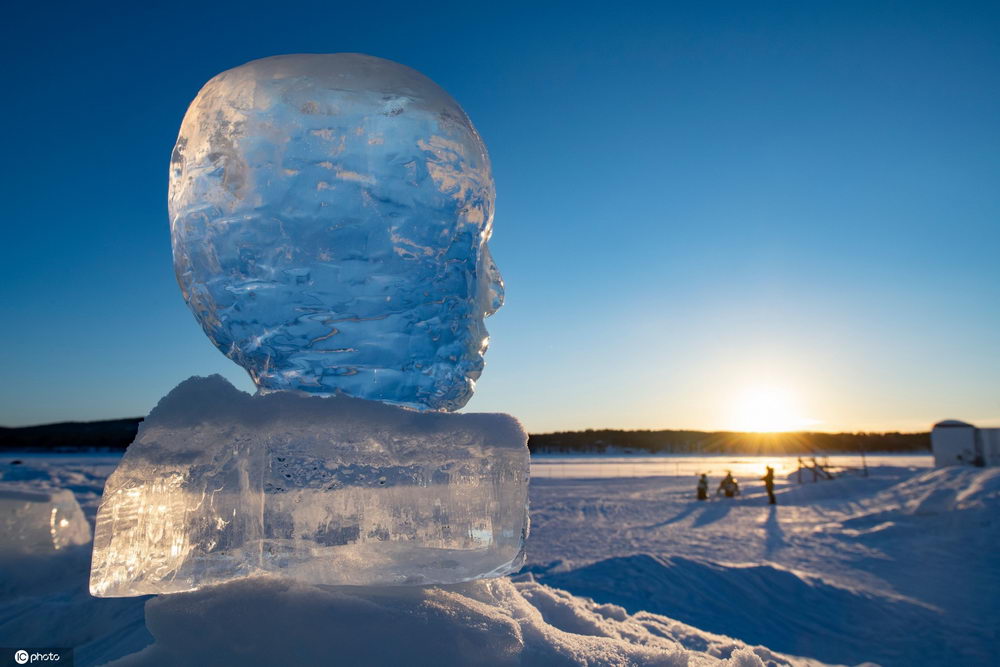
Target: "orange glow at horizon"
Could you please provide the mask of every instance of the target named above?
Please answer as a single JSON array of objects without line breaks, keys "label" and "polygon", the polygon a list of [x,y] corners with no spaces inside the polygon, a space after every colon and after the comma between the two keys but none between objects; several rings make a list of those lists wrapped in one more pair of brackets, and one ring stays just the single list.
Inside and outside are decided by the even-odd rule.
[{"label": "orange glow at horizon", "polygon": [[732,401],[729,428],[735,431],[767,433],[768,432],[786,432],[810,428],[820,423],[816,420],[804,417],[795,394],[784,387],[769,385],[752,385],[742,390]]}]

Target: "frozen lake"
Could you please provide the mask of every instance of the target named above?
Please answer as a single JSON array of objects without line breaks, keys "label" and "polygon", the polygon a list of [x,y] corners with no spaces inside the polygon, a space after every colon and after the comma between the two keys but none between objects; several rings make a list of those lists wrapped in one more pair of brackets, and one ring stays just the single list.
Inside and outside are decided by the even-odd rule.
[{"label": "frozen lake", "polygon": [[[737,477],[759,477],[770,464],[780,478],[791,473],[798,468],[798,456],[756,456],[720,454],[697,456],[693,455],[625,456],[599,455],[532,455],[531,460],[531,474],[533,478],[549,479],[629,478],[648,477],[685,477],[705,473],[711,476],[721,476],[730,471]],[[9,452],[0,454],[0,465],[15,460],[44,460],[57,461],[63,464],[86,464],[92,468],[101,468],[104,474],[110,474],[121,457],[121,453],[24,453]],[[934,467],[932,454],[876,454],[866,455],[867,466],[888,466],[917,469]],[[833,455],[816,459],[822,464],[838,468],[861,468],[861,457],[857,455]]]},{"label": "frozen lake", "polygon": [[[708,456],[678,455],[644,456],[604,456],[536,455],[531,458],[531,475],[535,478],[617,478],[622,477],[691,476],[703,473],[719,477],[729,470],[738,478],[762,475],[766,466],[770,465],[778,476],[784,476],[798,469],[798,456],[753,456],[721,454]],[[907,468],[929,468],[933,466],[933,457],[928,454],[870,454],[866,456],[868,466],[891,466]],[[822,464],[840,468],[862,468],[861,455],[832,455],[816,459]],[[807,464],[809,458],[803,457]]]}]

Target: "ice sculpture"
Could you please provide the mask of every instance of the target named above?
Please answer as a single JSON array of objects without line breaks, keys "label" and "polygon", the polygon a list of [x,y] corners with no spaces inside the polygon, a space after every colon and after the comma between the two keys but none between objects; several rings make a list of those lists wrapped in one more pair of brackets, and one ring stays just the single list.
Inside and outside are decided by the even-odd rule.
[{"label": "ice sculpture", "polygon": [[90,526],[73,494],[69,490],[40,491],[34,490],[28,491],[14,487],[0,486],[0,555],[32,555],[52,553],[69,546],[87,544],[91,538]]},{"label": "ice sculpture", "polygon": [[510,573],[521,565],[527,529],[528,438],[513,416],[447,413],[467,403],[481,370],[488,337],[482,320],[502,305],[502,282],[486,245],[492,229],[494,188],[486,148],[458,103],[426,77],[397,63],[358,54],[282,56],[255,61],[218,75],[201,90],[185,116],[171,163],[169,203],[175,267],[183,295],[212,342],[248,371],[260,390],[251,398],[218,377],[190,379],[177,387],[151,412],[105,489],[95,529],[91,593],[101,597],[180,592],[245,576],[276,573],[320,584],[446,584]]},{"label": "ice sculpture", "polygon": [[145,422],[124,463],[108,480],[96,530],[92,592],[112,596],[184,591],[245,576],[274,572],[321,584],[405,584],[452,583],[505,573],[520,567],[523,556],[527,471],[523,432],[514,418],[500,414],[421,413],[374,401],[342,397],[322,398],[277,392],[250,397],[218,376],[188,379],[163,399]]},{"label": "ice sculpture", "polygon": [[421,408],[457,410],[468,401],[482,369],[487,336],[482,319],[502,305],[502,284],[487,247],[493,221],[494,187],[486,148],[464,112],[444,90],[416,71],[390,61],[358,54],[280,56],[255,61],[216,76],[201,90],[185,116],[171,163],[169,205],[176,274],[185,298],[211,340],[221,351],[246,369],[260,388],[346,394]]}]

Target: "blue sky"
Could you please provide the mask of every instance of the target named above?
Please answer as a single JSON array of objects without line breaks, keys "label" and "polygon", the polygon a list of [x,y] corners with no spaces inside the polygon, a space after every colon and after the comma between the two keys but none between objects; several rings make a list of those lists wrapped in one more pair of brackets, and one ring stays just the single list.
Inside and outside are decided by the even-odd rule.
[{"label": "blue sky", "polygon": [[488,324],[493,338],[485,372],[468,410],[512,412],[532,431],[587,428],[740,428],[738,404],[757,387],[777,388],[785,397],[785,412],[820,430],[921,429],[943,416],[1000,424],[1000,12],[989,3],[774,2],[622,4],[178,3],[151,8],[130,4],[18,5],[1,27],[6,76],[2,301],[0,425],[145,414],[172,386],[191,375],[219,372],[249,391],[251,382],[207,340],[181,299],[172,271],[166,208],[167,163],[185,107],[211,75],[255,58],[294,52],[363,52],[407,63],[437,81],[463,105],[491,149],[498,194],[493,251],[507,284],[508,303]]}]

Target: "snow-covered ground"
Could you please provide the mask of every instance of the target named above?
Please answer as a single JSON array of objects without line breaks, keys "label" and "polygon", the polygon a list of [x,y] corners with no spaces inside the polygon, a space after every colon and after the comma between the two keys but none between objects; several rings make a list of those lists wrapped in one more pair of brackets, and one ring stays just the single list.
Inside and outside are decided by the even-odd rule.
[{"label": "snow-covered ground", "polygon": [[[317,588],[279,579],[246,580],[199,592],[154,598],[94,599],[86,592],[90,548],[73,546],[47,558],[6,556],[0,559],[0,646],[75,647],[77,665],[266,664],[564,664],[767,665],[871,662],[886,665],[991,665],[998,645],[1000,564],[996,551],[1000,536],[1000,469],[929,469],[901,465],[872,467],[869,478],[852,476],[802,486],[782,480],[776,508],[768,506],[760,483],[745,477],[743,498],[694,501],[692,476],[585,479],[535,479],[532,483],[532,529],[525,572],[515,578],[435,588]],[[92,522],[105,478],[117,463],[117,456],[5,456],[0,457],[0,483],[28,490],[71,489]]]},{"label": "snow-covered ground", "polygon": [[761,486],[750,486],[746,497],[699,502],[693,499],[693,478],[657,478],[586,480],[535,480],[532,490],[533,535],[529,541],[530,569],[537,581],[631,611],[644,610],[779,651],[848,665],[867,660],[887,665],[992,665],[998,647],[1000,566],[1000,470],[877,467],[868,478],[849,477],[812,484],[787,483],[778,491],[778,506],[768,506]]}]

